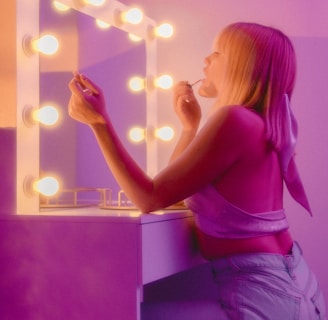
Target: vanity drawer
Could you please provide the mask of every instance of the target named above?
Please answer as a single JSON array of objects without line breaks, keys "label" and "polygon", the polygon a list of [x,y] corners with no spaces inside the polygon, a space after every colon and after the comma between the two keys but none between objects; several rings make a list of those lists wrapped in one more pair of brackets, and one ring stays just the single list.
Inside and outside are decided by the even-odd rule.
[{"label": "vanity drawer", "polygon": [[182,218],[163,221],[155,223],[141,224],[141,246],[140,259],[142,259],[140,277],[141,284],[146,284],[196,266],[204,262],[197,249],[193,228],[193,217],[190,216]]}]

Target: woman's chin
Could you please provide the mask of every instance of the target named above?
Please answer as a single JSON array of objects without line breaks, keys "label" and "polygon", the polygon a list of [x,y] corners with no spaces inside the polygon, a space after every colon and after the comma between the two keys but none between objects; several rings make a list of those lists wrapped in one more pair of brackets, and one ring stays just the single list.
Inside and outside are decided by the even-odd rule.
[{"label": "woman's chin", "polygon": [[218,93],[215,87],[212,83],[208,84],[204,81],[200,87],[198,91],[198,94],[203,97],[212,98],[213,98],[217,97]]}]

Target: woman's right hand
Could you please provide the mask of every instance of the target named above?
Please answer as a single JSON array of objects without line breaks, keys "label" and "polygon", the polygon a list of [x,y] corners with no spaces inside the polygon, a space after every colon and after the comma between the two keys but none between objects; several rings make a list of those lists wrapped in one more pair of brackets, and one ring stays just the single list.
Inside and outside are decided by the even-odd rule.
[{"label": "woman's right hand", "polygon": [[191,130],[197,130],[201,119],[201,109],[195,96],[192,88],[187,81],[181,81],[176,84],[173,89],[174,106],[174,110],[178,117],[182,125],[183,129],[188,131]]},{"label": "woman's right hand", "polygon": [[74,119],[78,121],[91,126],[95,124],[101,123],[105,123],[108,118],[105,102],[104,96],[101,89],[94,83],[83,75],[78,73],[74,73],[74,77],[69,84],[69,88],[72,92],[68,107],[69,115]]}]

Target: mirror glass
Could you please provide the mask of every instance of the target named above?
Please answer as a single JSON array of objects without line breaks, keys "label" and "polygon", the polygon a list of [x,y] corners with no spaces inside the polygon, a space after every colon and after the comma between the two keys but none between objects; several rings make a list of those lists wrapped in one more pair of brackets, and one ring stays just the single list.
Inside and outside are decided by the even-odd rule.
[{"label": "mirror glass", "polygon": [[102,88],[106,99],[108,112],[116,129],[126,148],[143,169],[146,169],[146,147],[145,142],[134,144],[128,140],[128,131],[132,126],[146,128],[146,93],[132,93],[128,88],[128,80],[132,76],[146,77],[145,48],[145,41],[133,42],[128,38],[127,33],[112,26],[108,29],[100,29],[96,24],[94,18],[72,9],[64,13],[55,11],[50,1],[40,1],[40,34],[48,32],[55,34],[59,41],[60,49],[54,57],[40,56],[40,107],[49,104],[54,105],[58,108],[60,117],[58,124],[52,127],[40,126],[40,176],[51,173],[59,177],[61,192],[58,199],[47,199],[41,198],[41,207],[53,206],[58,207],[70,206],[75,195],[71,190],[79,190],[78,201],[72,205],[80,206],[93,204],[101,199],[102,193],[93,189],[111,189],[113,202],[118,199],[120,189],[107,166],[100,151],[92,132],[88,127],[73,120],[68,116],[67,107],[70,95],[68,84],[72,77],[72,71],[77,70],[85,74]]}]

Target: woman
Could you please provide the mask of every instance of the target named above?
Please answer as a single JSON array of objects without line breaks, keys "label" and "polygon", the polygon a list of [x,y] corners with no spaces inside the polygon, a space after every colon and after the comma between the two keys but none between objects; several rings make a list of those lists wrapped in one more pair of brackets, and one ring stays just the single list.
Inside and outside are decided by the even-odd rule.
[{"label": "woman", "polygon": [[219,319],[326,319],[323,298],[315,278],[303,259],[300,248],[291,236],[283,207],[283,184],[284,180],[292,196],[310,212],[309,206],[294,161],[294,151],[297,127],[289,103],[294,88],[296,67],[294,48],[289,39],[280,31],[269,27],[248,23],[237,23],[227,26],[215,41],[213,51],[205,60],[204,77],[198,94],[215,99],[213,109],[205,125],[198,131],[201,115],[200,107],[188,82],[179,82],[174,89],[174,107],[182,125],[182,132],[171,158],[170,164],[153,178],[148,177],[133,160],[123,147],[114,130],[106,110],[105,103],[101,90],[82,74],[76,74],[69,85],[72,95],[69,105],[69,112],[72,117],[90,126],[95,135],[110,169],[129,199],[144,213],[164,208],[185,199],[189,208],[194,212],[198,239],[202,254],[212,263],[215,280],[218,286],[220,304],[225,314]]}]

